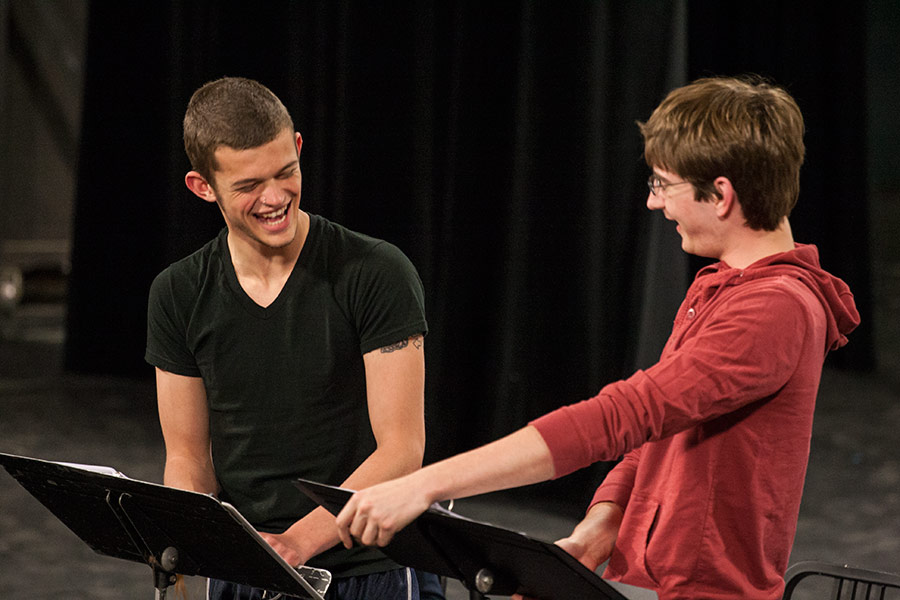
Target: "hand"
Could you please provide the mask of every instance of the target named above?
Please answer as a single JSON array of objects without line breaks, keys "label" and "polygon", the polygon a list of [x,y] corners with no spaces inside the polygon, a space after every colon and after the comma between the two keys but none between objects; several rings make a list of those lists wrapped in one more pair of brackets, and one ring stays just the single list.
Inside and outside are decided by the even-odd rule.
[{"label": "hand", "polygon": [[583,520],[576,526],[571,535],[555,542],[589,569],[593,571],[610,557],[618,534],[624,512],[622,508],[612,502],[602,502],[593,506]]},{"label": "hand", "polygon": [[[587,516],[576,526],[571,535],[555,543],[572,555],[592,571],[608,559],[612,551],[622,519],[623,511],[618,505],[611,503],[598,503],[589,510]],[[510,600],[534,600],[529,597],[516,594]]]},{"label": "hand", "polygon": [[396,533],[429,508],[432,502],[425,493],[422,486],[416,484],[415,477],[418,472],[410,475],[364,489],[354,494],[337,517],[339,535],[345,547],[352,547],[354,538],[364,545],[386,546]]},{"label": "hand", "polygon": [[272,534],[263,532],[259,532],[261,537],[292,567],[296,567],[305,564],[307,557],[304,557],[301,549],[297,547],[287,532],[280,534]]}]

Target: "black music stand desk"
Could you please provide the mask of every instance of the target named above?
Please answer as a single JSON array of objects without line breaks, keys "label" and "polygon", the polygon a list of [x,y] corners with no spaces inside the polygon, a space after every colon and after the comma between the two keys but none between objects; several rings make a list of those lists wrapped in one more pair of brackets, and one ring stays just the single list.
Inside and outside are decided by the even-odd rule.
[{"label": "black music stand desk", "polygon": [[328,571],[307,567],[291,568],[262,538],[234,507],[211,496],[130,479],[110,468],[48,461],[0,453],[0,464],[29,492],[98,554],[147,564],[152,568],[157,600],[165,597],[167,587],[174,583],[176,574],[205,576],[283,593],[305,599],[322,600],[332,577]]},{"label": "black music stand desk", "polygon": [[[532,538],[526,535],[460,516],[435,505],[394,536],[383,552],[400,564],[462,581],[469,590],[506,596],[516,593],[546,600],[648,600],[657,598],[656,592],[602,579],[557,545]],[[296,485],[312,499],[337,515],[352,495],[353,491],[299,479]]]}]

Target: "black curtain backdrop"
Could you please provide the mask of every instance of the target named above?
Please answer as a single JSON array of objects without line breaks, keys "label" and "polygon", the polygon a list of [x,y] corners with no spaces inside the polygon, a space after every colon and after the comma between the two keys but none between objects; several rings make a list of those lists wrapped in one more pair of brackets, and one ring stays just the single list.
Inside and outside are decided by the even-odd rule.
[{"label": "black curtain backdrop", "polygon": [[[746,64],[719,56],[708,38],[700,55],[690,47],[716,17],[689,13],[704,29],[696,34],[684,2],[414,2],[370,3],[345,1],[233,3],[206,0],[180,3],[92,3],[65,360],[69,370],[149,378],[153,370],[144,362],[146,295],[151,279],[168,264],[200,247],[224,225],[216,208],[193,197],[182,185],[188,166],[181,144],[181,117],[192,91],[210,79],[233,74],[259,79],[283,99],[304,138],[302,208],[400,246],[417,266],[425,285],[430,332],[426,341],[428,462],[491,440],[556,407],[593,395],[603,384],[651,363],[660,351],[692,269],[671,226],[645,208],[647,173],[635,120],[644,120],[668,90],[684,82],[689,72],[739,73]],[[867,252],[846,249],[866,236],[864,199],[825,181],[815,191],[810,210],[797,215],[833,271],[867,288]],[[804,181],[821,181],[821,172],[862,189],[863,137],[825,122],[810,135],[810,165]],[[861,81],[862,57],[837,63],[811,40],[801,39],[787,51],[798,71],[808,63],[824,75],[810,79],[800,105],[838,87],[824,74],[846,69]],[[561,497],[580,509],[607,468],[603,464],[558,482],[522,492],[535,497]],[[732,32],[746,53],[781,61],[752,30]],[[781,24],[782,31],[820,27],[825,34],[841,27],[834,15],[808,15],[800,24]],[[844,118],[861,123],[862,105],[847,100]],[[868,344],[856,338],[856,365],[869,363]]]},{"label": "black curtain backdrop", "polygon": [[751,3],[692,0],[689,4],[689,78],[725,73],[755,73],[771,78],[787,88],[797,100],[805,118],[807,155],[801,174],[800,199],[791,219],[795,240],[818,245],[823,266],[846,281],[854,292],[862,322],[846,348],[829,356],[830,365],[864,371],[874,368],[874,331],[870,269],[868,179],[866,160],[866,87],[865,36],[866,3],[824,3],[817,5],[792,1],[782,2],[768,1]]}]

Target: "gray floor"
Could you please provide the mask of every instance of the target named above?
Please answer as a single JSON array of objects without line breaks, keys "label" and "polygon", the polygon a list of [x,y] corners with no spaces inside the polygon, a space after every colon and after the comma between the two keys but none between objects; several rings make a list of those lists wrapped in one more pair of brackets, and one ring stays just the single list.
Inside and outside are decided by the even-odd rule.
[{"label": "gray floor", "polygon": [[[897,442],[900,425],[900,386],[887,378],[826,370],[821,388],[810,465],[792,562],[812,559],[900,573],[900,446]],[[151,385],[132,381],[69,376],[61,373],[59,336],[49,329],[34,326],[4,331],[6,339],[0,339],[0,451],[54,460],[111,465],[136,479],[161,482],[163,453]],[[154,593],[149,567],[95,554],[3,471],[0,481],[0,599],[75,598],[96,599],[151,598]],[[456,512],[548,540],[555,540],[570,531],[573,521],[507,501],[498,495],[457,502]],[[449,600],[468,599],[468,593],[454,581],[448,589]],[[188,579],[187,598],[201,598],[201,581]],[[34,314],[36,323],[48,315]]]}]

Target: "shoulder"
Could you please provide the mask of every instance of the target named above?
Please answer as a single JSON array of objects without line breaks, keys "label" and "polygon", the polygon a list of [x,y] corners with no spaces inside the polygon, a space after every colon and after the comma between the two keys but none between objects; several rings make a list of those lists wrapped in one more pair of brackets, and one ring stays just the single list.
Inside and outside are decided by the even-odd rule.
[{"label": "shoulder", "polygon": [[760,277],[751,277],[737,285],[723,298],[724,302],[717,312],[717,321],[731,321],[734,325],[752,330],[767,330],[769,336],[782,337],[786,335],[799,335],[799,332],[817,329],[826,318],[824,309],[816,294],[798,274],[780,272]]},{"label": "shoulder", "polygon": [[310,228],[314,239],[319,243],[330,248],[346,250],[353,252],[364,251],[385,242],[376,238],[353,230],[345,226],[318,215],[310,213]]},{"label": "shoulder", "polygon": [[776,272],[758,275],[750,275],[745,278],[748,279],[736,288],[736,295],[740,297],[762,297],[777,305],[798,306],[820,305],[816,294],[808,279],[806,272],[800,268],[795,269],[780,269]]},{"label": "shoulder", "polygon": [[225,242],[224,231],[191,254],[169,265],[155,277],[151,285],[151,296],[166,292],[178,290],[180,294],[188,293],[192,289],[199,289],[211,270],[221,265],[222,247]]},{"label": "shoulder", "polygon": [[320,216],[311,214],[311,227],[315,235],[316,244],[326,260],[332,267],[339,265],[348,270],[354,272],[383,269],[409,271],[415,272],[413,265],[406,255],[394,244],[353,230]]}]

